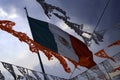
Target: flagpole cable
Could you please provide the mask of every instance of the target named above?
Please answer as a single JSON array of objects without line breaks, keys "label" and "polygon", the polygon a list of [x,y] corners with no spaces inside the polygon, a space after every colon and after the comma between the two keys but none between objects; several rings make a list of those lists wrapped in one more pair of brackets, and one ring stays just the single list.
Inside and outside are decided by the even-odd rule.
[{"label": "flagpole cable", "polygon": [[[47,80],[46,75],[43,64],[41,58],[40,54],[38,53],[40,52],[37,53],[40,65],[44,78],[44,80]],[[25,9],[27,17],[28,17],[28,13],[26,7],[23,9]],[[29,21],[28,20],[28,22],[29,22]]]},{"label": "flagpole cable", "polygon": [[100,16],[96,25],[93,31],[93,33],[94,33],[100,23],[100,22],[102,19],[108,6],[109,6],[110,0],[108,0],[104,8],[102,14],[101,12],[101,16]]},{"label": "flagpole cable", "polygon": [[75,67],[69,78],[69,80],[72,76],[76,68]]},{"label": "flagpole cable", "polygon": [[[78,68],[74,68],[74,69],[69,78],[70,79],[76,69],[81,70],[79,69],[81,68],[76,67]],[[78,76],[78,75],[77,74],[77,76]],[[75,77],[76,77],[76,76],[75,75]]]}]

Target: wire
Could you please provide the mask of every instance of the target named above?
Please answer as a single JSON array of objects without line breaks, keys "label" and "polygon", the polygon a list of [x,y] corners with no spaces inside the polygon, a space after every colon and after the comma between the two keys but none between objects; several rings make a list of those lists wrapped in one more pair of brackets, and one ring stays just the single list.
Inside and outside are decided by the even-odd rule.
[{"label": "wire", "polygon": [[102,19],[105,12],[110,2],[110,0],[108,0],[106,4],[100,17],[98,20],[98,21],[93,31],[93,33],[94,33],[99,24]]},{"label": "wire", "polygon": [[71,78],[76,68],[74,68],[74,69],[70,76],[69,75],[69,80]]}]

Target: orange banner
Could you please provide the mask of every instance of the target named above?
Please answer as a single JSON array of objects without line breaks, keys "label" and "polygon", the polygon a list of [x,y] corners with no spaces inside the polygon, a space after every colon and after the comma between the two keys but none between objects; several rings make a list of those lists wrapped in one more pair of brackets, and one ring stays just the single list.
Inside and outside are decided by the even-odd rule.
[{"label": "orange banner", "polygon": [[94,54],[97,56],[103,58],[107,58],[115,62],[116,62],[112,57],[108,56],[106,52],[105,53],[104,49],[101,50]]}]

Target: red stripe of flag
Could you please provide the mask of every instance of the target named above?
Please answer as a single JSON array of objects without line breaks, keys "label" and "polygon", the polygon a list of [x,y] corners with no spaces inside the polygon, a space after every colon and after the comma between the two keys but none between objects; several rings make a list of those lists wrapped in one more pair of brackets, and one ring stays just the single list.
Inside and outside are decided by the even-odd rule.
[{"label": "red stripe of flag", "polygon": [[93,60],[93,54],[92,53],[84,43],[76,38],[72,36],[70,36],[72,46],[75,52],[79,59],[79,63],[78,61],[79,65],[83,66],[87,68],[90,68],[96,65],[96,64]]}]

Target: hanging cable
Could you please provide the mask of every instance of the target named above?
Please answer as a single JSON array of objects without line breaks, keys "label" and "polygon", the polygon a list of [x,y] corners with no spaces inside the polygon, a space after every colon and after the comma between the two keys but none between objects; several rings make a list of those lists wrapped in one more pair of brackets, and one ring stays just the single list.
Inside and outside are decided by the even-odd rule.
[{"label": "hanging cable", "polygon": [[101,21],[104,14],[110,2],[110,0],[108,0],[105,6],[101,15],[98,20],[98,21],[93,31],[93,33],[94,33],[100,22]]},{"label": "hanging cable", "polygon": [[74,69],[70,76],[69,77],[70,80],[76,68],[74,68]]}]

